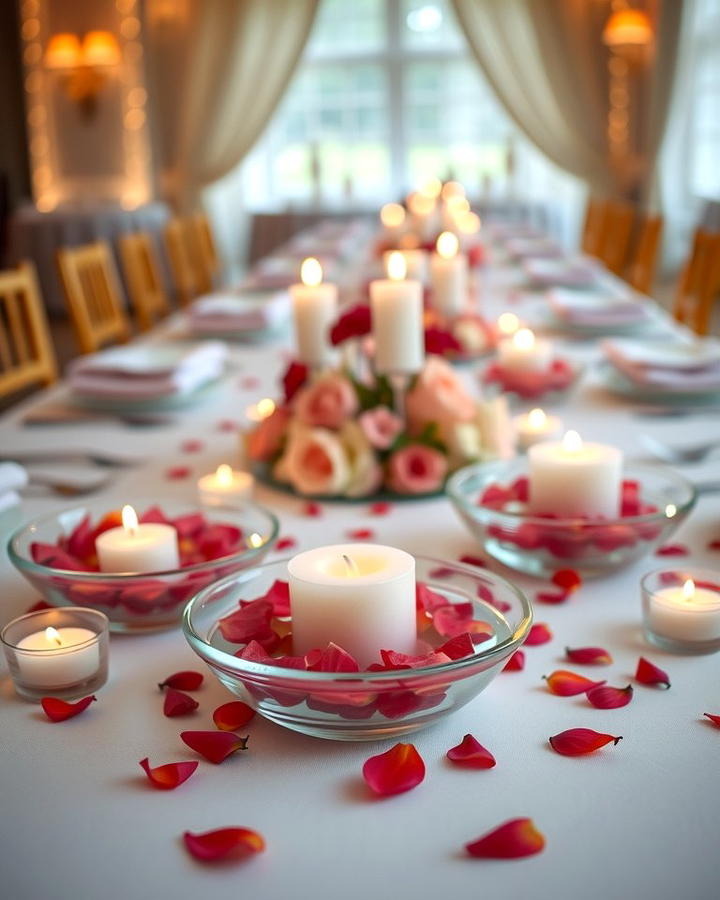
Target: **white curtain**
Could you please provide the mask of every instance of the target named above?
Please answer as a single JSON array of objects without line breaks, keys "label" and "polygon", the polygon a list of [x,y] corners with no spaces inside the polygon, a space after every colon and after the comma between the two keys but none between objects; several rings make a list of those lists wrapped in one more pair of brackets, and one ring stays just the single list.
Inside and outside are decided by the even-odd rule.
[{"label": "white curtain", "polygon": [[224,176],[241,161],[265,128],[287,86],[307,40],[319,0],[174,0],[148,0],[146,7],[149,76],[160,182],[163,193],[180,209],[194,206],[202,188]]}]

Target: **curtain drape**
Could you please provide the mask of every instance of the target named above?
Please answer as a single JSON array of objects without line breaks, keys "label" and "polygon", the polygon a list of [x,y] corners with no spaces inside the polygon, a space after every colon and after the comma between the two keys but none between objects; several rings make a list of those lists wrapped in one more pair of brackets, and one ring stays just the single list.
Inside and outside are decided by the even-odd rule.
[{"label": "curtain drape", "polygon": [[610,12],[610,4],[572,0],[453,0],[456,14],[475,57],[509,115],[532,142],[553,162],[585,181],[593,193],[641,201],[648,197],[671,98],[683,4],[672,0],[648,0],[656,25],[654,58],[634,66],[630,74],[631,118],[629,153],[621,163],[611,155],[608,142],[608,52],[602,43],[602,30]]},{"label": "curtain drape", "polygon": [[201,189],[235,168],[262,133],[282,97],[306,43],[319,0],[187,0],[170,5],[164,0],[148,0],[146,5],[148,62],[158,172],[162,191],[179,209],[193,206]]}]

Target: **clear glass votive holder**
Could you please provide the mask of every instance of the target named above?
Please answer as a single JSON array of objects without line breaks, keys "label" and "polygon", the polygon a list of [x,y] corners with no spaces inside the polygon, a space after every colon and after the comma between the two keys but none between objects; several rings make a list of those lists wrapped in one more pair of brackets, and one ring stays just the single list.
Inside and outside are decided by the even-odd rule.
[{"label": "clear glass votive holder", "polygon": [[646,574],[641,581],[644,635],[649,642],[669,652],[688,654],[703,654],[720,651],[720,572],[699,569],[685,570],[659,570]]},{"label": "clear glass votive holder", "polygon": [[108,674],[109,619],[100,611],[80,607],[63,607],[39,610],[14,619],[3,628],[0,637],[16,691],[23,698],[33,701],[49,696],[70,700],[91,694],[105,684]]}]

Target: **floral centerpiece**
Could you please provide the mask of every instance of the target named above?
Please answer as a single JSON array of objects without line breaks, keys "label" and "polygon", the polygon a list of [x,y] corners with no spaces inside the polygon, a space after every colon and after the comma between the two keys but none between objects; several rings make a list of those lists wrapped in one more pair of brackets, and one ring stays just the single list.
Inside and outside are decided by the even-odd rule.
[{"label": "floral centerpiece", "polygon": [[283,378],[284,398],[271,415],[259,422],[247,435],[246,448],[251,461],[266,467],[273,480],[287,485],[302,496],[361,498],[383,492],[407,496],[432,494],[442,489],[449,473],[471,461],[509,458],[514,454],[511,423],[504,397],[476,402],[447,363],[431,355],[418,375],[413,378],[404,397],[404,417],[393,408],[394,394],[388,378],[371,373],[360,380],[346,370],[330,370],[314,375],[303,364],[291,363]]}]

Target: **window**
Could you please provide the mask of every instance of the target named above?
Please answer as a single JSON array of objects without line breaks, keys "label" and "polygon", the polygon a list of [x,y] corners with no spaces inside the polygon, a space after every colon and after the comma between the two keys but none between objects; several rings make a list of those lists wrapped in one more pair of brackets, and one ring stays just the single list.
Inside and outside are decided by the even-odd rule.
[{"label": "window", "polygon": [[691,77],[692,94],[692,106],[689,131],[690,190],[696,197],[720,199],[720,96],[720,0],[698,0],[694,24],[693,48],[694,70]]}]

